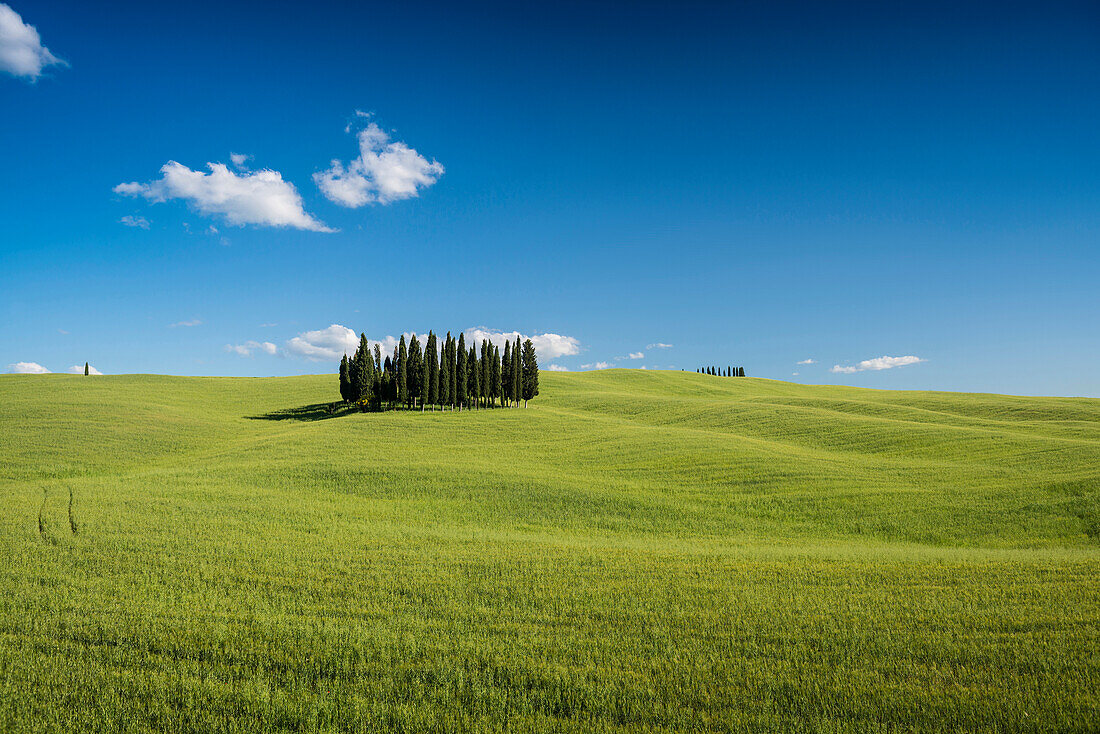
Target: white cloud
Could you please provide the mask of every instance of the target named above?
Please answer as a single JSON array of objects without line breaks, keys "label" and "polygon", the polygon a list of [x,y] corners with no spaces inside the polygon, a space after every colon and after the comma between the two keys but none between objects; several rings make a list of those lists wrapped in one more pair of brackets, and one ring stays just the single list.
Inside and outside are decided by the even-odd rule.
[{"label": "white cloud", "polygon": [[150,222],[145,217],[127,215],[120,218],[119,222],[128,227],[134,227],[148,230],[150,226]]},{"label": "white cloud", "polygon": [[195,319],[181,321],[170,324],[170,328],[183,327],[192,327],[200,325],[203,323],[200,319],[195,318]]},{"label": "white cloud", "polygon": [[240,169],[244,169],[246,164],[252,157],[251,155],[236,153],[230,153],[230,158],[233,165]]},{"label": "white cloud", "polygon": [[162,203],[171,199],[184,199],[201,213],[208,216],[221,215],[231,225],[240,226],[251,225],[293,228],[321,232],[334,232],[305,211],[302,199],[294,185],[284,180],[279,172],[268,169],[237,175],[222,163],[207,163],[210,173],[193,170],[175,161],[170,161],[161,168],[162,177],[145,184],[135,182],[118,184],[114,189],[116,193],[129,196],[141,196],[153,203]]},{"label": "white cloud", "polygon": [[628,358],[633,360],[640,359],[644,359],[644,353],[640,352],[633,352],[628,355]]},{"label": "white cloud", "polygon": [[[369,203],[387,204],[398,200],[417,197],[420,189],[433,185],[444,172],[444,167],[435,160],[429,161],[415,150],[402,142],[391,142],[388,134],[372,121],[357,133],[360,155],[345,166],[338,160],[332,159],[330,169],[313,174],[314,182],[328,199],[345,207],[356,208]],[[359,117],[366,117],[365,113],[356,112]]]},{"label": "white cloud", "polygon": [[612,365],[607,362],[602,361],[597,363],[582,364],[580,369],[589,369],[600,370],[609,369]]},{"label": "white cloud", "polygon": [[811,365],[816,363],[816,360],[811,358],[810,358],[796,362],[797,365]]},{"label": "white cloud", "polygon": [[10,6],[0,3],[0,69],[16,76],[25,77],[33,81],[39,77],[45,67],[53,65],[68,65],[64,61],[58,58],[42,45],[40,37],[35,27],[23,22],[22,18]]},{"label": "white cloud", "polygon": [[70,332],[64,329],[60,328],[58,328],[58,332],[63,335],[68,335]]},{"label": "white cloud", "polygon": [[304,332],[288,341],[286,347],[288,351],[296,355],[315,361],[339,361],[345,353],[349,355],[354,354],[359,342],[359,338],[354,331],[342,325],[333,324],[324,329]]},{"label": "white cloud", "polygon": [[568,372],[570,368],[555,364],[550,364],[547,369],[554,372]]},{"label": "white cloud", "polygon": [[252,340],[240,344],[234,345],[229,344],[225,345],[225,350],[236,354],[243,357],[250,357],[256,350],[272,356],[278,353],[278,348],[274,343],[268,342],[259,342]]},{"label": "white cloud", "polygon": [[[84,365],[74,365],[69,367],[67,371],[70,374],[77,374],[84,375]],[[94,366],[89,366],[88,371],[89,375],[102,375],[103,373],[97,370]]]},{"label": "white cloud", "polygon": [[658,342],[647,345],[646,349],[668,349],[673,347],[673,344],[662,343]]},{"label": "white cloud", "polygon": [[489,329],[485,327],[473,327],[465,330],[466,340],[479,342],[487,339],[502,347],[505,341],[514,342],[517,337],[522,341],[531,340],[539,358],[548,359],[554,359],[559,357],[577,355],[580,351],[580,342],[577,338],[550,333],[525,335],[517,331],[503,332]]},{"label": "white cloud", "polygon": [[23,374],[49,374],[50,370],[37,363],[31,362],[19,362],[7,365],[10,373]]},{"label": "white cloud", "polygon": [[926,360],[911,355],[898,357],[885,356],[861,361],[858,365],[849,366],[834,365],[829,372],[844,374],[849,374],[864,371],[875,371],[895,368],[920,363]]}]

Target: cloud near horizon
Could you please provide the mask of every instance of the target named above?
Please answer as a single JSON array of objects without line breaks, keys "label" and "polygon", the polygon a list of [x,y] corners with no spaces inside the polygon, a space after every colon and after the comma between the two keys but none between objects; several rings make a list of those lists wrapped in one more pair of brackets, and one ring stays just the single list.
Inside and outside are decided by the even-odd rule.
[{"label": "cloud near horizon", "polygon": [[278,348],[273,342],[261,342],[250,340],[240,344],[235,345],[225,344],[225,350],[236,354],[243,357],[250,357],[257,351],[273,356],[278,353]]},{"label": "cloud near horizon", "polygon": [[335,232],[305,211],[302,198],[292,183],[284,180],[279,172],[269,169],[237,174],[221,163],[207,163],[210,173],[194,170],[175,161],[170,161],[160,168],[162,177],[146,183],[131,182],[117,185],[113,190],[117,194],[135,197],[140,196],[153,203],[162,203],[174,199],[184,200],[201,214],[208,216],[221,216],[231,225],[242,227],[248,225],[292,228],[325,233]]},{"label": "cloud near horizon", "polygon": [[861,361],[858,365],[850,366],[835,365],[829,370],[833,373],[850,374],[865,371],[876,371],[890,369],[925,362],[926,360],[912,355],[896,357],[885,356]]},{"label": "cloud near horizon", "polygon": [[816,363],[816,360],[811,358],[810,358],[796,362],[797,365],[811,365]]},{"label": "cloud near horizon", "polygon": [[611,368],[612,366],[610,363],[602,361],[594,363],[584,364],[580,365],[581,369],[585,369],[602,370]]},{"label": "cloud near horizon", "polygon": [[66,62],[52,54],[42,43],[36,28],[24,22],[20,15],[6,4],[0,3],[0,69],[17,77],[24,77],[33,82],[39,78],[46,67],[54,65],[68,66]]},{"label": "cloud near horizon", "polygon": [[656,342],[658,343],[652,343],[647,345],[646,350],[654,349],[666,349],[673,348],[673,345],[671,344]]},{"label": "cloud near horizon", "polygon": [[[372,203],[386,205],[398,200],[418,197],[420,189],[433,185],[444,172],[444,167],[434,159],[430,162],[414,149],[402,142],[391,142],[389,134],[371,121],[366,128],[358,131],[359,156],[345,165],[336,159],[332,160],[329,169],[314,173],[313,180],[320,190],[331,201],[347,208],[356,208]],[[369,115],[357,111],[357,115],[364,118]]]},{"label": "cloud near horizon", "polygon": [[[72,374],[84,374],[84,365],[74,365],[68,368],[67,373]],[[98,375],[102,376],[103,373],[98,370],[93,366],[89,365],[88,370],[89,375]]]},{"label": "cloud near horizon", "polygon": [[50,370],[39,364],[34,362],[18,362],[7,365],[9,373],[20,374],[51,374]]},{"label": "cloud near horizon", "polygon": [[578,355],[581,347],[579,340],[573,337],[550,333],[524,335],[517,331],[503,332],[489,329],[485,327],[468,327],[464,332],[468,340],[479,342],[486,340],[492,341],[496,345],[503,346],[505,341],[514,342],[517,337],[522,342],[530,338],[539,358],[550,360],[560,357]]}]

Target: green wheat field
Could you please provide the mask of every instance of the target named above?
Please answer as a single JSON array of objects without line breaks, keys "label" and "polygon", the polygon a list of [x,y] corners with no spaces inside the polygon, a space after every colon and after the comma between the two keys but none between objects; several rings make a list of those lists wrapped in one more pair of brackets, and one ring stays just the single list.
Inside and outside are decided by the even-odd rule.
[{"label": "green wheat field", "polygon": [[0,377],[0,732],[674,731],[829,732],[1100,732],[1100,400],[872,390],[671,372],[613,371],[545,374],[531,407],[475,412],[328,413],[338,393],[334,375],[259,379],[52,375]]}]

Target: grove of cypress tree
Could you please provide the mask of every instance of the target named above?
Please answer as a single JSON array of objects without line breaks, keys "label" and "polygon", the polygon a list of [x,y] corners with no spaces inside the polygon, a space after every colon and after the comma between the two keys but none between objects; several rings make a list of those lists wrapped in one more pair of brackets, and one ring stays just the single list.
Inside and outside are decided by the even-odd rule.
[{"label": "grove of cypress tree", "polygon": [[455,363],[455,390],[454,394],[455,402],[460,409],[464,408],[467,398],[467,386],[468,368],[466,363],[467,359],[467,355],[465,347],[464,334],[460,334],[456,348]]},{"label": "grove of cypress tree", "polygon": [[522,388],[522,396],[524,400],[524,407],[527,408],[527,401],[538,395],[538,367],[536,354],[532,341],[529,339],[524,342],[521,357],[521,361],[523,373]]}]

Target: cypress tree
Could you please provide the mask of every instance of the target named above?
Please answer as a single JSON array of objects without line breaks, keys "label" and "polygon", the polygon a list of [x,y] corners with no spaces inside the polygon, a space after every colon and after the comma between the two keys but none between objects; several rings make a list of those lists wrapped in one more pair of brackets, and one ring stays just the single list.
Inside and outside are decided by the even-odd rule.
[{"label": "cypress tree", "polygon": [[519,401],[522,397],[522,387],[523,369],[521,359],[519,335],[518,334],[512,351],[513,367],[512,377],[513,379],[513,393],[515,401],[515,407],[518,407]]},{"label": "cypress tree", "polygon": [[476,410],[478,406],[478,400],[480,393],[480,369],[478,363],[476,348],[471,346],[469,352],[467,364],[469,371],[468,387],[471,399]]},{"label": "cypress tree", "polygon": [[407,349],[404,335],[402,335],[398,347],[398,361],[396,370],[397,386],[397,398],[399,404],[407,403],[408,395],[407,366],[408,359],[407,354]]},{"label": "cypress tree", "polygon": [[455,390],[454,394],[455,402],[460,410],[464,407],[467,397],[467,384],[468,370],[466,362],[467,360],[467,354],[465,348],[464,334],[460,334],[456,350],[455,361]]},{"label": "cypress tree", "polygon": [[89,376],[90,371],[88,362],[86,362],[84,370],[84,374],[85,376]]},{"label": "cypress tree", "polygon": [[349,366],[346,352],[342,358],[340,365],[340,373],[339,377],[340,383],[340,391],[341,399],[345,402],[349,402],[350,389],[349,374]]},{"label": "cypress tree", "polygon": [[448,332],[444,341],[441,356],[439,371],[439,404],[444,407],[449,404],[449,393],[450,379],[449,358],[451,342],[450,332]]},{"label": "cypress tree", "polygon": [[439,385],[440,379],[438,355],[439,353],[438,340],[435,334],[430,332],[429,337],[428,350],[430,354],[429,359],[429,380],[428,401],[433,407],[433,413],[435,408],[439,401]]},{"label": "cypress tree", "polygon": [[369,343],[363,333],[361,336],[359,347],[355,354],[355,360],[357,364],[356,376],[357,380],[356,388],[358,401],[371,401],[373,397],[373,361],[371,356]]},{"label": "cypress tree", "polygon": [[450,383],[447,387],[447,396],[451,398],[451,409],[454,410],[454,404],[460,401],[454,394],[455,383],[458,382],[459,375],[454,362],[454,337],[451,337],[451,343],[447,350],[447,372],[450,379]]},{"label": "cypress tree", "polygon": [[354,402],[358,400],[359,396],[359,387],[360,381],[359,377],[360,365],[358,357],[358,349],[349,360],[349,375],[348,402]]},{"label": "cypress tree", "polygon": [[415,407],[416,401],[420,395],[421,384],[420,381],[422,362],[422,357],[420,344],[417,337],[414,333],[410,340],[408,374],[409,400],[410,408]]},{"label": "cypress tree", "polygon": [[538,367],[536,354],[532,341],[529,339],[524,342],[522,351],[521,360],[523,372],[522,389],[522,396],[524,400],[524,407],[527,408],[527,401],[538,395]]},{"label": "cypress tree", "polygon": [[420,375],[420,398],[421,412],[423,412],[430,393],[431,370],[430,365],[431,357],[426,347],[422,360]]},{"label": "cypress tree", "polygon": [[505,350],[502,361],[502,401],[505,405],[509,404],[512,399],[512,377],[511,344],[510,340],[506,340]]},{"label": "cypress tree", "polygon": [[493,354],[493,392],[494,406],[498,400],[503,408],[502,381],[502,372],[501,357],[499,347],[494,347]]},{"label": "cypress tree", "polygon": [[744,367],[739,367],[738,370],[738,376],[741,377],[745,377],[745,374]]},{"label": "cypress tree", "polygon": [[491,390],[491,368],[490,366],[491,344],[488,340],[483,340],[481,344],[480,371],[479,381],[480,383],[480,395],[484,407],[489,407],[489,394]]}]

